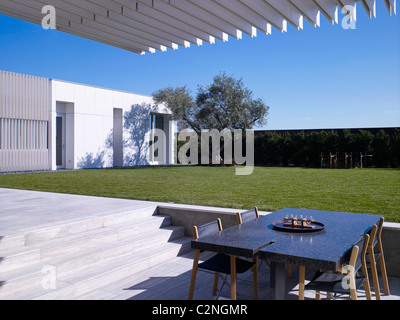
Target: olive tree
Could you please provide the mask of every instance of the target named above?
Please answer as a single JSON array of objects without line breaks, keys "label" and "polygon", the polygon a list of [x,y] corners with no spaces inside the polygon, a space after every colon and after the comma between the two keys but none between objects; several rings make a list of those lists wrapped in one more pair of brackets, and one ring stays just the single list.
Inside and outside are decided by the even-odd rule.
[{"label": "olive tree", "polygon": [[176,88],[168,87],[157,91],[153,93],[153,98],[156,104],[164,104],[171,110],[173,118],[177,121],[180,129],[191,129],[200,134],[202,129],[216,129],[220,131],[227,129],[231,130],[238,129],[244,130],[253,128],[256,125],[265,125],[269,107],[262,100],[253,98],[253,92],[244,86],[242,79],[236,79],[223,73],[221,73],[214,78],[213,84],[204,87],[199,85],[196,97],[192,97],[191,93],[185,86]]}]

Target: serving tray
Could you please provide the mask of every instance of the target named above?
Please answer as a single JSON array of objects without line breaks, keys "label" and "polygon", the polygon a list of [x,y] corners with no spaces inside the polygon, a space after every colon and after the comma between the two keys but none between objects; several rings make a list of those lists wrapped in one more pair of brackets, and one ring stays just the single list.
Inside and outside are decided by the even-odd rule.
[{"label": "serving tray", "polygon": [[324,223],[316,221],[311,222],[308,227],[302,227],[301,225],[297,226],[287,225],[287,221],[283,220],[279,220],[272,223],[275,229],[283,231],[292,232],[314,232],[323,230],[326,226]]}]

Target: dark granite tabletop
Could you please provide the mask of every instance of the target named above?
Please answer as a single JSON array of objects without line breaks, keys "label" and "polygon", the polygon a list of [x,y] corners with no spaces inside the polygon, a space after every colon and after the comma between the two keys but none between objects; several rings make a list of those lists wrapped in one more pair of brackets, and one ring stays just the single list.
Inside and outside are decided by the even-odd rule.
[{"label": "dark granite tabletop", "polygon": [[[309,267],[334,270],[341,265],[346,255],[355,243],[363,237],[373,226],[379,222],[380,216],[376,215],[298,209],[286,208],[262,217],[256,220],[226,229],[214,235],[202,237],[192,243],[192,248],[246,257],[252,257],[257,254],[261,259],[265,259],[273,262],[298,265],[304,265]],[[273,221],[281,220],[289,214],[308,216],[312,215],[313,219],[326,224],[326,228],[320,231],[303,233],[291,232],[277,230],[272,226]]]},{"label": "dark granite tabletop", "polygon": [[378,224],[380,216],[376,215],[311,210],[299,209],[284,209],[273,213],[274,216],[290,213],[297,215],[311,215],[315,220],[326,224],[326,228],[321,231],[306,233],[280,232],[286,234],[279,241],[259,250],[258,255],[262,259],[288,264],[302,265],[314,268],[329,270],[336,270],[344,262],[346,255],[359,240],[371,229],[374,224]]},{"label": "dark granite tabletop", "polygon": [[273,230],[272,222],[276,220],[273,216],[267,215],[253,221],[247,222],[241,225],[234,226],[223,230],[217,234],[208,236],[201,237],[197,240],[192,240],[192,248],[197,249],[235,255],[243,257],[252,257],[262,248],[268,245],[272,242],[284,236],[284,234],[277,232]]}]

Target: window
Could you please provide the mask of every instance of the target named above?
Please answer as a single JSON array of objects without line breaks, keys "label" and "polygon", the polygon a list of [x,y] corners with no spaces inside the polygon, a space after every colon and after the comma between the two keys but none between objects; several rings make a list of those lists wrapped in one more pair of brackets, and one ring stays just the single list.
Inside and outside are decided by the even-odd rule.
[{"label": "window", "polygon": [[39,120],[10,119],[4,118],[0,118],[0,149],[4,150],[27,149],[48,149],[48,122]]},{"label": "window", "polygon": [[150,127],[151,131],[150,142],[150,162],[153,163],[157,162],[157,163],[161,164],[165,162],[165,136],[160,136],[164,131],[164,119],[163,115],[159,114],[150,114]]}]

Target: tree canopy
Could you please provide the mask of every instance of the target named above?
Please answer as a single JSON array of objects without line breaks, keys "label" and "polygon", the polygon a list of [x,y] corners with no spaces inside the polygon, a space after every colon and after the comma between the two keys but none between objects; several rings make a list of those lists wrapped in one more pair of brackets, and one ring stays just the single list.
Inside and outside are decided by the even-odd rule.
[{"label": "tree canopy", "polygon": [[180,129],[192,129],[199,134],[204,129],[217,129],[221,131],[225,129],[235,130],[236,129],[250,129],[257,125],[264,125],[268,114],[269,108],[262,100],[253,98],[253,92],[244,86],[242,79],[236,79],[222,72],[213,79],[213,83],[205,87],[199,85],[196,97],[192,97],[191,93],[185,86],[176,88],[168,87],[157,91],[153,93],[153,98],[156,104],[164,104],[171,110],[173,118],[177,121]]}]

